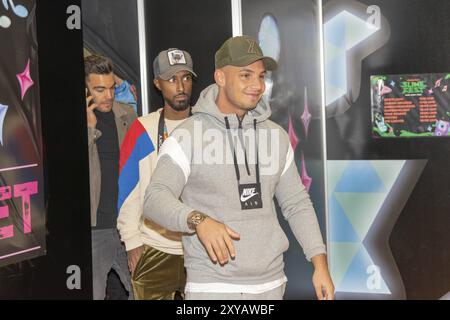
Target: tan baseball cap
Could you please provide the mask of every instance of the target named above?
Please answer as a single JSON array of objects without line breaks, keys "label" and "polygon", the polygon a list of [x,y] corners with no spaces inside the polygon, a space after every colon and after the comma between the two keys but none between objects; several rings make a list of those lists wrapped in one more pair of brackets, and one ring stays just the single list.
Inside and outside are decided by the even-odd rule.
[{"label": "tan baseball cap", "polygon": [[171,48],[160,52],[154,60],[153,64],[154,76],[156,78],[158,77],[164,80],[168,80],[179,71],[188,71],[197,77],[196,73],[193,70],[193,62],[190,54],[186,51],[175,48]]},{"label": "tan baseball cap", "polygon": [[277,69],[277,62],[272,58],[264,55],[258,43],[253,37],[243,35],[245,36],[238,36],[230,38],[224,42],[224,43],[216,53],[215,56],[215,66],[217,70],[225,66],[229,65],[241,67],[249,65],[258,60],[263,60],[265,67],[267,71],[272,71]]}]

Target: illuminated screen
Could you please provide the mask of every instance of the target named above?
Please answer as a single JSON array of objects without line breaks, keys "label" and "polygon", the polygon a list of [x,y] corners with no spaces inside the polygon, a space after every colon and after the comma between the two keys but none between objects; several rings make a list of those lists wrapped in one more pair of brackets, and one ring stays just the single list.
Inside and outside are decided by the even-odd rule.
[{"label": "illuminated screen", "polygon": [[450,134],[450,73],[444,73],[442,74],[400,75],[379,75],[371,77],[372,124],[374,137],[382,138],[409,137],[448,137]]}]

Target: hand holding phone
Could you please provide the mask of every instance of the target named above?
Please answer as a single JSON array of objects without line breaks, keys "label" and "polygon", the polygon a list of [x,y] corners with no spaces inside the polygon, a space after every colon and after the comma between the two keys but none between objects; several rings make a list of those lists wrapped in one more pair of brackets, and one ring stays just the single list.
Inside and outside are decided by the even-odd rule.
[{"label": "hand holding phone", "polygon": [[92,95],[87,87],[86,88],[86,103],[87,107],[88,107],[92,106],[95,102],[95,101]]},{"label": "hand holding phone", "polygon": [[87,126],[90,128],[95,128],[97,123],[97,120],[95,115],[94,110],[97,106],[95,102],[94,98],[91,94],[88,88],[86,88],[86,103],[87,109],[86,107],[87,117]]}]

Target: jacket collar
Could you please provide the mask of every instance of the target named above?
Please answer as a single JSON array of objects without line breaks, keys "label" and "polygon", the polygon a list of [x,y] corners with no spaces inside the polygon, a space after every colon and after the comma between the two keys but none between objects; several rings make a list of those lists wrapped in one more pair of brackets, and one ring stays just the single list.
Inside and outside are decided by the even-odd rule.
[{"label": "jacket collar", "polygon": [[116,118],[121,118],[127,115],[125,108],[121,107],[121,103],[115,101],[114,100],[112,109],[114,114]]}]

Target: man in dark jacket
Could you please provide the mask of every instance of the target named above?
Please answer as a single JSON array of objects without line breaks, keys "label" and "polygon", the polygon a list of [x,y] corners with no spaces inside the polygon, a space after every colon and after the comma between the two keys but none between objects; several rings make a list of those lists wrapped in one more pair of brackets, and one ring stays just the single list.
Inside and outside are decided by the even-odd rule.
[{"label": "man in dark jacket", "polygon": [[87,121],[89,146],[91,208],[93,278],[93,296],[95,300],[105,299],[108,274],[112,269],[116,272],[125,288],[129,293],[129,299],[133,297],[130,282],[130,274],[128,269],[125,249],[120,240],[116,226],[117,212],[118,185],[120,146],[127,131],[131,124],[137,117],[132,107],[114,101],[115,81],[112,64],[107,58],[97,55],[92,55],[85,58],[85,67],[87,99]]}]

